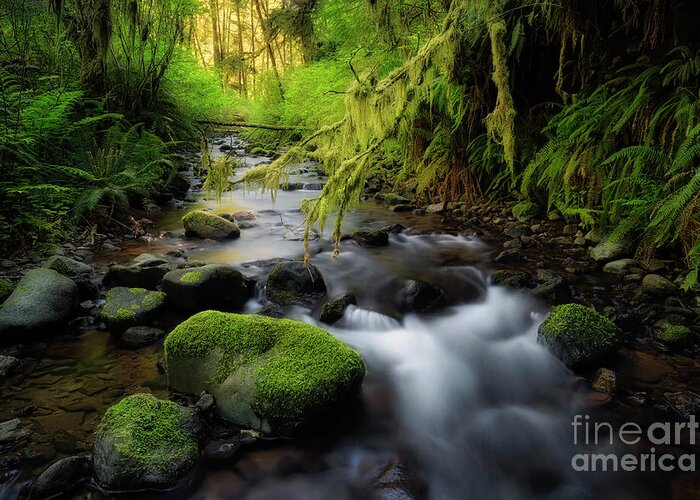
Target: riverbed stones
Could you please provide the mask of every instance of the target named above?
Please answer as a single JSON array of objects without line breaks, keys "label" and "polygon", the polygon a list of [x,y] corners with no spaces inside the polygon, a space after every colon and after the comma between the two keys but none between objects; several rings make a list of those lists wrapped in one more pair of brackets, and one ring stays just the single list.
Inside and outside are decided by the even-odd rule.
[{"label": "riverbed stones", "polygon": [[177,481],[193,469],[199,458],[199,436],[201,424],[195,411],[166,400],[160,400],[149,394],[135,394],[129,396],[107,410],[98,427],[93,456],[93,466],[96,480],[101,487],[109,491],[133,491],[147,488],[164,489],[174,486]]},{"label": "riverbed stones", "polygon": [[77,303],[78,293],[77,285],[70,279],[51,269],[45,268],[37,268],[27,272],[12,293],[0,307],[0,337],[5,337],[9,335],[36,334],[44,332],[53,333],[67,323]]},{"label": "riverbed stones", "polygon": [[666,297],[674,294],[677,290],[676,285],[671,281],[657,274],[647,274],[642,281],[642,287],[641,289],[643,293],[656,297]]},{"label": "riverbed stones", "polygon": [[167,295],[168,302],[174,305],[190,311],[200,311],[208,309],[214,309],[226,311],[233,311],[243,306],[249,297],[249,292],[244,276],[237,270],[230,266],[218,264],[209,264],[199,267],[173,270],[165,275],[162,282],[162,289]]},{"label": "riverbed stones", "polygon": [[238,238],[240,235],[240,227],[234,222],[230,221],[210,212],[200,211],[194,211],[189,213],[182,218],[186,236],[217,240]]},{"label": "riverbed stones", "polygon": [[29,437],[31,433],[27,428],[23,426],[19,418],[16,418],[0,423],[0,446],[19,442]]},{"label": "riverbed stones", "polygon": [[134,326],[147,324],[154,317],[165,303],[165,294],[161,292],[150,291],[142,288],[115,287],[107,292],[104,308],[100,314],[101,320],[105,322],[108,329],[114,333],[120,333]]},{"label": "riverbed stones", "polygon": [[332,325],[342,318],[347,308],[351,305],[356,305],[357,303],[356,297],[350,293],[339,297],[337,297],[323,305],[320,312],[319,321],[327,324]]},{"label": "riverbed stones", "polygon": [[14,373],[21,364],[20,360],[12,356],[0,355],[0,378],[5,377]]},{"label": "riverbed stones", "polygon": [[305,304],[316,302],[326,294],[327,287],[321,272],[312,264],[306,264],[301,261],[284,261],[275,265],[269,275],[266,286],[267,297],[273,302],[283,305],[298,303]]},{"label": "riverbed stones", "polygon": [[245,315],[208,311],[204,311],[193,316],[174,329],[165,339],[165,349],[168,385],[175,390],[196,395],[204,391],[213,395],[216,401],[216,410],[221,417],[238,425],[260,431],[286,435],[295,433],[324,417],[349,401],[360,387],[365,371],[364,362],[358,353],[324,330],[308,324],[285,319],[277,319],[256,315]]},{"label": "riverbed stones", "polygon": [[565,304],[554,307],[547,318],[540,326],[538,332],[538,341],[569,367],[577,367],[601,360],[614,351],[618,345],[620,330],[615,324],[591,308],[577,304]]}]

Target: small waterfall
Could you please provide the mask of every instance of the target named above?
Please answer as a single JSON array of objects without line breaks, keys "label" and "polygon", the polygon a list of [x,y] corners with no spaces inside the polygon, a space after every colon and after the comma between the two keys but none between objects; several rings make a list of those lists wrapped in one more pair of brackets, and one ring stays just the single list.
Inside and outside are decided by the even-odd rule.
[{"label": "small waterfall", "polygon": [[344,329],[360,331],[368,331],[375,332],[393,330],[401,327],[400,322],[393,318],[377,312],[364,309],[352,305],[347,308],[343,318],[339,321],[339,326]]}]

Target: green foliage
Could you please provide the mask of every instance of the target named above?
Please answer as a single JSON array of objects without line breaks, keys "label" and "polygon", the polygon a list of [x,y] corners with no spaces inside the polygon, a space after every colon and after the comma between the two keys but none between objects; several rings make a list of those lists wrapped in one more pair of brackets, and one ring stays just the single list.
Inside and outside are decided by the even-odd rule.
[{"label": "green foliage", "polygon": [[215,194],[219,203],[221,202],[222,194],[231,189],[231,182],[237,163],[232,157],[227,155],[217,158],[210,162],[209,168],[204,182],[202,187],[207,191]]}]

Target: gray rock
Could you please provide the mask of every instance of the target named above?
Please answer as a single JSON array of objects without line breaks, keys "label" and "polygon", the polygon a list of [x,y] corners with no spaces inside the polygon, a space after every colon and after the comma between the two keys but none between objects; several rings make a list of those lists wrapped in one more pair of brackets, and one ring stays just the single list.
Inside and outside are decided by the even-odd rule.
[{"label": "gray rock", "polygon": [[121,333],[134,326],[146,324],[155,317],[164,304],[165,300],[165,294],[161,292],[150,291],[140,288],[133,288],[117,287],[108,291],[103,309],[100,314],[100,319],[104,321],[108,329],[114,333]]},{"label": "gray rock", "polygon": [[206,458],[214,460],[227,460],[233,457],[241,447],[241,441],[237,438],[233,438],[229,439],[225,439],[210,441],[204,448],[203,453]]},{"label": "gray rock", "polygon": [[579,230],[578,225],[574,224],[568,224],[564,226],[563,231],[563,235],[567,236],[571,236],[576,235]]},{"label": "gray rock", "polygon": [[136,349],[153,343],[165,336],[165,331],[156,328],[144,326],[134,326],[125,331],[120,338],[120,344],[125,347],[131,349]]},{"label": "gray rock", "polygon": [[61,459],[54,463],[41,473],[33,482],[30,487],[29,494],[29,499],[44,499],[67,492],[81,483],[84,477],[89,472],[90,456],[74,456]]},{"label": "gray rock", "polygon": [[99,290],[91,280],[93,270],[92,267],[86,264],[64,256],[54,255],[44,262],[42,266],[53,270],[69,278],[75,282],[78,287],[80,297],[95,299],[99,294]]},{"label": "gray rock", "polygon": [[669,280],[657,274],[648,274],[642,281],[642,292],[657,297],[666,297],[677,292],[677,288],[675,284]]},{"label": "gray rock", "polygon": [[535,286],[535,280],[531,274],[523,271],[501,270],[496,272],[492,275],[491,279],[494,285],[499,285],[511,288],[519,289],[526,288],[531,288]]},{"label": "gray rock", "polygon": [[243,275],[237,270],[230,266],[217,264],[211,264],[200,267],[174,270],[165,275],[162,282],[162,288],[167,295],[168,302],[189,311],[199,311],[209,309],[232,311],[241,308],[249,298],[249,291]]},{"label": "gray rock", "polygon": [[196,409],[201,412],[205,412],[211,410],[215,405],[215,401],[213,395],[206,392],[203,392],[200,397],[200,398],[195,405]]},{"label": "gray rock", "polygon": [[630,269],[636,266],[636,262],[634,259],[630,259],[620,259],[609,262],[603,267],[603,271],[607,273],[618,275],[623,275],[628,273]]},{"label": "gray rock", "polygon": [[0,355],[0,377],[5,377],[13,373],[21,364],[20,360],[12,356],[8,356]]},{"label": "gray rock", "polygon": [[129,265],[118,265],[111,266],[103,280],[104,286],[108,288],[117,287],[123,287],[144,288],[150,290],[155,290],[160,285],[165,274],[172,270],[172,266],[164,259],[150,254],[143,254],[134,259],[133,263]]},{"label": "gray rock", "polygon": [[0,423],[0,445],[15,443],[23,440],[30,436],[31,432],[26,428],[22,426],[20,419],[16,418],[11,420]]},{"label": "gray rock", "polygon": [[518,248],[509,248],[498,254],[494,260],[495,262],[500,263],[513,262],[523,260],[523,256],[522,251]]},{"label": "gray rock", "polygon": [[432,312],[446,305],[447,297],[445,290],[440,287],[421,280],[406,280],[401,282],[397,294],[397,301],[400,311],[404,313],[411,312],[416,312],[423,313]]},{"label": "gray rock", "polygon": [[627,251],[627,246],[624,242],[607,240],[600,243],[591,249],[590,256],[595,262],[608,262],[622,257]]},{"label": "gray rock", "polygon": [[322,275],[318,269],[312,264],[305,265],[302,261],[289,261],[276,264],[269,275],[266,287],[267,296],[273,302],[284,305],[296,303],[308,304],[317,301],[326,294],[327,287]]},{"label": "gray rock", "polygon": [[338,297],[324,304],[320,312],[319,320],[324,323],[331,325],[340,320],[343,316],[348,306],[357,304],[356,297],[352,294],[347,294],[340,297]]},{"label": "gray rock", "polygon": [[48,268],[37,268],[27,272],[8,299],[3,304],[0,308],[0,336],[47,333],[63,327],[68,321],[77,304],[78,292],[77,285],[70,279]]},{"label": "gray rock", "polygon": [[93,456],[93,467],[96,480],[101,487],[109,491],[133,491],[147,488],[164,489],[173,487],[178,480],[193,469],[199,458],[199,436],[201,424],[195,411],[170,401],[160,400],[148,394],[136,394],[126,398],[108,409],[98,427]]}]

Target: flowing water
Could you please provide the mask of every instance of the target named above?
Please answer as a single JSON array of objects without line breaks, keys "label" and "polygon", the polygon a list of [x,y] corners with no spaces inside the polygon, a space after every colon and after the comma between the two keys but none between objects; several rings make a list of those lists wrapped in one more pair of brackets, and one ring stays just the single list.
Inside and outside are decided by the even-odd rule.
[{"label": "flowing water", "polygon": [[[669,485],[649,475],[573,472],[570,463],[575,451],[571,422],[575,414],[590,413],[605,417],[604,411],[592,404],[587,387],[536,342],[536,330],[547,308],[522,294],[491,286],[485,279],[493,249],[486,240],[458,234],[436,216],[397,215],[367,201],[347,218],[347,231],[360,224],[401,223],[409,230],[392,236],[387,248],[362,248],[350,241],[342,242],[340,259],[332,260],[330,243],[323,238],[313,243],[314,261],[327,281],[330,296],[353,291],[359,300],[330,332],[360,351],[369,366],[358,411],[338,418],[337,429],[299,440],[263,441],[222,462],[205,461],[188,487],[163,496],[174,498],[328,499],[333,498],[536,499],[661,498]],[[5,459],[13,459],[0,487],[0,499],[15,497],[21,484],[56,458],[90,450],[94,430],[106,407],[128,394],[145,390],[166,397],[165,378],[155,369],[162,344],[134,351],[123,351],[106,332],[88,328],[43,342],[30,342],[16,350],[25,361],[23,371],[3,385],[0,422],[18,416],[33,430],[27,446]],[[312,188],[280,192],[275,204],[267,194],[239,190],[226,194],[220,204],[201,193],[186,209],[209,208],[222,212],[249,210],[259,214],[254,226],[244,230],[239,240],[218,243],[181,239],[183,210],[169,208],[157,222],[164,236],[150,242],[128,241],[120,253],[98,255],[96,264],[128,260],[136,254],[181,251],[193,260],[228,263],[253,276],[263,276],[272,265],[267,259],[300,257],[301,199],[317,195],[318,178],[303,164],[291,180]],[[397,278],[425,280],[443,286],[450,298],[450,306],[437,314],[401,316],[392,302],[391,285]],[[317,324],[315,312],[299,307],[287,311],[290,317]],[[167,328],[183,318],[163,317],[160,324]],[[252,313],[263,307],[257,299],[245,306]],[[235,148],[240,144],[232,137],[227,139]]]}]

